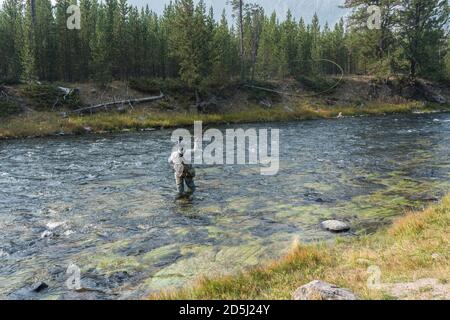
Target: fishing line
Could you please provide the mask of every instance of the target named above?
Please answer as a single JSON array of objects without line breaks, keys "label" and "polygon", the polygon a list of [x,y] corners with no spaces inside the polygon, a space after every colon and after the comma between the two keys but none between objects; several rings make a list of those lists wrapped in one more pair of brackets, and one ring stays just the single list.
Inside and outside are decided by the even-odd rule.
[{"label": "fishing line", "polygon": [[[258,86],[249,85],[245,85],[245,87],[247,87],[265,91],[270,92],[277,93],[281,95],[293,96],[298,97],[311,97],[324,94],[325,93],[332,91],[334,89],[339,86],[339,85],[342,81],[344,76],[344,69],[337,63],[331,60],[325,59],[319,59],[315,60],[307,60],[316,62],[323,61],[328,62],[336,66],[340,70],[341,74],[339,80],[332,86],[326,90],[317,93],[301,95],[272,89]],[[296,60],[299,61],[306,61],[304,60]]]}]

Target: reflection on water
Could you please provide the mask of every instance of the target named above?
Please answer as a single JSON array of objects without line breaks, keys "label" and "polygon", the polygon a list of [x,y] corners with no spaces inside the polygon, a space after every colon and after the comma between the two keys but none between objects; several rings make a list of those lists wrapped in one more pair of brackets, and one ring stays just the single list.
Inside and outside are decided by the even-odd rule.
[{"label": "reflection on water", "polygon": [[[0,298],[138,298],[154,290],[180,285],[203,274],[219,274],[258,264],[263,260],[282,255],[294,237],[304,242],[331,239],[332,235],[320,229],[319,221],[334,217],[350,222],[355,233],[371,232],[408,208],[420,207],[437,198],[450,188],[450,131],[449,114],[436,115],[398,116],[317,121],[268,125],[281,130],[280,173],[274,177],[261,176],[259,166],[211,166],[198,168],[198,191],[191,200],[176,200],[172,171],[166,161],[171,148],[169,131],[114,135],[10,141],[0,142]],[[65,287],[66,268],[72,262],[81,267],[83,292],[72,292]],[[38,281],[44,281],[50,288],[40,293],[30,294],[25,287]],[[247,125],[263,129],[267,124]],[[52,232],[52,236],[42,237],[45,230]]]}]

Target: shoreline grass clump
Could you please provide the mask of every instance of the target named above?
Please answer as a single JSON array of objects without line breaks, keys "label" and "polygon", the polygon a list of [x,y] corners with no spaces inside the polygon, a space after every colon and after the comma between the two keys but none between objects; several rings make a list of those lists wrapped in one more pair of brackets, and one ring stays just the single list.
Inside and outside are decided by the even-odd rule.
[{"label": "shoreline grass clump", "polygon": [[[202,278],[193,286],[176,291],[163,292],[149,297],[152,299],[290,299],[296,288],[314,280],[322,280],[352,290],[362,299],[397,299],[388,290],[396,284],[413,282],[422,279],[434,279],[439,283],[445,285],[450,283],[450,194],[443,198],[441,202],[419,212],[412,212],[398,219],[388,228],[371,235],[348,239],[339,238],[333,243],[320,243],[308,245],[296,245],[287,256],[274,262],[232,275],[219,278]],[[381,271],[380,288],[370,288],[367,284],[373,265]],[[413,292],[404,292],[408,299],[419,299],[425,292]],[[446,299],[438,296],[434,298]]]}]

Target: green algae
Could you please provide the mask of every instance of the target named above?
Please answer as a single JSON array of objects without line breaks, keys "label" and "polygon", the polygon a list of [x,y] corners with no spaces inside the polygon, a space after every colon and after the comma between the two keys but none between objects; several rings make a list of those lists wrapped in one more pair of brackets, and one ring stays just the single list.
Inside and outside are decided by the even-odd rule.
[{"label": "green algae", "polygon": [[175,244],[171,244],[173,245],[164,246],[150,251],[143,255],[140,259],[144,264],[148,265],[152,265],[157,263],[167,258],[177,254],[180,253],[179,245]]},{"label": "green algae", "polygon": [[315,204],[307,204],[299,206],[289,206],[285,205],[283,209],[278,210],[275,214],[275,218],[284,221],[288,220],[293,222],[297,221],[303,223],[314,222],[318,220],[330,217],[333,213],[332,209],[327,207],[323,205]]},{"label": "green algae", "polygon": [[329,184],[320,183],[318,182],[314,183],[310,182],[312,183],[305,183],[304,182],[303,187],[306,188],[323,193],[327,193],[332,191],[334,188],[333,186]]},{"label": "green algae", "polygon": [[181,286],[187,282],[192,282],[202,276],[220,275],[235,272],[239,269],[258,265],[264,257],[264,253],[263,246],[257,242],[251,242],[240,246],[220,247],[214,248],[207,246],[201,246],[185,248],[184,254],[192,254],[191,258],[183,259],[159,271],[145,282],[146,290],[158,290]]},{"label": "green algae", "polygon": [[87,270],[94,269],[105,275],[109,275],[113,274],[117,272],[124,271],[131,274],[142,271],[145,267],[140,263],[136,257],[127,257],[118,255],[110,254],[101,254],[97,255],[91,256],[84,267]]},{"label": "green algae", "polygon": [[242,213],[244,213],[248,211],[248,210],[252,205],[255,200],[256,199],[250,199],[247,197],[241,196],[243,197],[234,197],[227,200],[226,209],[227,212]]}]

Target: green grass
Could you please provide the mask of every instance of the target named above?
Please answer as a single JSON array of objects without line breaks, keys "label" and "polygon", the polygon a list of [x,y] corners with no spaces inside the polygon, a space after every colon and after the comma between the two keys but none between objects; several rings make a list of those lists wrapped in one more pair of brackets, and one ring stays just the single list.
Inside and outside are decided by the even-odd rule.
[{"label": "green grass", "polygon": [[424,211],[411,213],[397,220],[392,226],[373,235],[352,239],[339,239],[330,245],[322,243],[309,245],[294,244],[290,254],[284,258],[272,263],[233,275],[215,279],[204,278],[199,280],[196,285],[179,291],[165,292],[150,297],[150,299],[291,299],[293,292],[300,286],[318,279],[350,289],[363,299],[394,299],[395,297],[382,290],[367,288],[368,266],[378,266],[382,272],[382,283],[408,282],[424,278],[436,278],[443,284],[450,282],[450,195],[447,195],[439,204],[433,205]]},{"label": "green grass", "polygon": [[[231,113],[217,114],[193,114],[189,113],[157,111],[143,108],[137,108],[125,113],[107,112],[86,116],[71,116],[63,119],[57,112],[37,112],[25,115],[7,118],[0,122],[0,138],[14,138],[46,136],[63,132],[65,134],[79,134],[88,131],[93,133],[112,132],[127,129],[136,130],[148,128],[166,128],[192,125],[194,121],[202,121],[206,124],[218,124],[258,122],[275,122],[316,119],[336,118],[340,113],[344,116],[371,115],[394,113],[408,113],[418,110],[424,110],[429,108],[418,103],[396,104],[377,103],[367,105],[363,107],[350,106],[338,107],[314,107],[303,103],[293,107],[287,112],[282,106],[265,109],[255,105],[251,110]],[[89,130],[84,129],[89,126]]]}]

